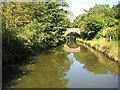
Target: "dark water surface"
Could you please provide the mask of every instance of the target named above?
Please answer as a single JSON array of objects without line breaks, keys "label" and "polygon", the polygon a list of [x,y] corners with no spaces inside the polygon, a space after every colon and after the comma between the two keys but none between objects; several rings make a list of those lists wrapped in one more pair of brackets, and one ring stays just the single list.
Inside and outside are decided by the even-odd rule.
[{"label": "dark water surface", "polygon": [[[92,49],[89,49],[83,46],[79,46],[76,50],[64,47],[64,45],[60,46],[59,46],[51,50],[45,51],[36,55],[37,56],[31,57],[31,60],[26,64],[21,65],[21,66],[18,67],[25,72],[21,72],[23,73],[29,72],[29,73],[24,75],[24,74],[12,80],[9,87],[16,88],[118,88],[118,65],[111,60],[105,57],[105,56],[98,52]],[[70,49],[68,50],[65,49]],[[71,49],[71,53],[70,51]]]}]

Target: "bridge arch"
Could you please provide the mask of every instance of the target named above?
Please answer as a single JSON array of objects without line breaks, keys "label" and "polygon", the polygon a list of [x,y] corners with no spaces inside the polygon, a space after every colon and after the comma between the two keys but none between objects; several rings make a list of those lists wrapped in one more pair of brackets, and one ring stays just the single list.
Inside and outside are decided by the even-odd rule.
[{"label": "bridge arch", "polygon": [[78,28],[67,28],[67,29],[64,35],[66,36],[70,33],[73,32],[77,32],[75,33],[81,34],[80,31],[80,29]]}]

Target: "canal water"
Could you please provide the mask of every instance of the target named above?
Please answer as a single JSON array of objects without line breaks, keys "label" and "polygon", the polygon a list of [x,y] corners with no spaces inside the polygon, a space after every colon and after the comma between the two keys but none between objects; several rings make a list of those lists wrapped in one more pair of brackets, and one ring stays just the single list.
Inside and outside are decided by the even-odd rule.
[{"label": "canal water", "polygon": [[68,48],[67,46],[67,49],[65,45],[59,46],[53,49],[41,52],[34,56],[30,58],[27,62],[27,63],[16,66],[17,67],[22,70],[22,74],[18,74],[19,77],[17,77],[10,81],[9,85],[7,87],[9,86],[11,88],[118,88],[118,79],[119,75],[118,71],[119,67],[118,64],[109,59],[102,54],[92,49],[77,44],[77,47],[73,48],[74,47],[70,48],[70,43]]}]

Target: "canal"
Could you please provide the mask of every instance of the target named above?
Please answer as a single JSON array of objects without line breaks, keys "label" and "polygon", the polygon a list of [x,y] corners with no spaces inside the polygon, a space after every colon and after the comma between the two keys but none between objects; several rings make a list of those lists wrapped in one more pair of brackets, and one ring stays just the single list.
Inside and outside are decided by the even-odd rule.
[{"label": "canal", "polygon": [[5,87],[14,88],[118,88],[118,78],[120,74],[118,72],[119,67],[118,64],[109,59],[102,54],[90,48],[85,47],[81,45],[76,44],[76,48],[75,45],[70,47],[71,44],[67,45],[65,44],[60,46],[59,46],[50,50],[45,51],[41,52],[34,56],[29,58],[29,60],[25,63],[24,64],[22,63],[19,65],[13,65],[13,68],[16,69],[17,73],[17,75],[9,81]]}]

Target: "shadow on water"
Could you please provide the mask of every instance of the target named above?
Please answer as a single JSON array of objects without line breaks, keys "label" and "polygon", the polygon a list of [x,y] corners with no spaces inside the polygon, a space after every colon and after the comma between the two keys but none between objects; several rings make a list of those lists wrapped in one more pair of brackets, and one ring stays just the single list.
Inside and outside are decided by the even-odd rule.
[{"label": "shadow on water", "polygon": [[31,70],[24,70],[23,71],[22,66],[29,64],[37,63],[33,61],[32,61],[30,58],[18,64],[17,63],[15,64],[9,64],[11,65],[7,64],[3,64],[2,67],[2,87],[5,88],[12,86],[13,86],[17,83],[13,81],[13,82],[10,81],[14,80],[19,80],[17,81],[21,80],[22,75],[23,76],[26,76],[30,74],[31,72]]},{"label": "shadow on water", "polygon": [[[26,68],[25,70],[21,67],[25,67],[23,66],[28,65],[29,67],[33,65],[32,64],[38,63],[31,58],[33,57],[30,57],[26,59],[21,61],[22,62],[17,62],[13,64],[9,63],[11,64],[5,63],[7,64],[3,63],[2,68],[2,87],[5,88],[14,86],[14,85],[17,83],[15,82],[21,80],[21,77],[24,77],[30,74],[32,71],[31,69],[27,70]],[[43,53],[47,55],[47,54],[51,54],[56,50],[50,50],[48,51],[44,52],[46,51],[40,52],[42,54]],[[15,81],[12,80],[17,80]]]},{"label": "shadow on water", "polygon": [[[26,88],[64,88],[68,81],[67,78],[65,81],[64,76],[65,76],[67,71],[69,70],[70,65],[66,60],[66,56],[67,58],[68,53],[64,53],[64,49],[60,48],[63,46],[58,46],[58,47],[51,50],[44,51],[39,53],[32,57],[32,60],[29,60],[25,62],[27,63],[16,64],[18,65],[13,65],[9,67],[4,67],[3,73],[4,77],[3,79],[5,84],[3,85],[4,87],[21,88],[21,87]],[[36,63],[31,63],[34,61]],[[10,75],[8,78],[7,75]],[[10,83],[7,83],[8,82]]]}]

